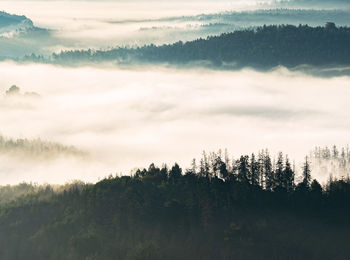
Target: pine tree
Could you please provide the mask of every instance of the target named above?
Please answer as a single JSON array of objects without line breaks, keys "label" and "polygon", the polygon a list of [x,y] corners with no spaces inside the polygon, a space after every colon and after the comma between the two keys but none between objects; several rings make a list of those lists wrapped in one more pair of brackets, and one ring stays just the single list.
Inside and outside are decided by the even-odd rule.
[{"label": "pine tree", "polygon": [[176,162],[175,164],[171,169],[169,172],[169,179],[174,183],[178,181],[176,180],[179,180],[182,175],[182,170],[178,164]]},{"label": "pine tree", "polygon": [[265,181],[264,164],[264,152],[262,151],[260,151],[258,157],[259,171],[258,169],[259,184],[262,189],[265,189]]},{"label": "pine tree", "polygon": [[229,153],[228,153],[227,149],[225,149],[225,153],[224,158],[225,156],[224,160],[228,171],[232,170],[230,168],[230,164]]},{"label": "pine tree", "polygon": [[206,176],[205,163],[203,158],[200,159],[199,171],[198,173],[199,177],[203,177]]},{"label": "pine tree", "polygon": [[285,166],[283,176],[284,176],[283,181],[284,185],[283,185],[287,192],[291,192],[294,188],[295,187],[295,183],[294,181],[295,175],[288,158],[287,155],[285,161]]},{"label": "pine tree", "polygon": [[333,158],[338,158],[339,152],[335,144],[333,147],[332,153],[334,154],[332,154]]},{"label": "pine tree", "polygon": [[221,161],[221,163],[219,167],[219,172],[220,176],[219,174],[220,178],[221,178],[225,180],[227,179],[229,174],[227,168],[227,166],[225,162]]},{"label": "pine tree", "polygon": [[208,158],[205,151],[203,151],[201,162],[201,166],[200,173],[204,176],[208,178],[209,176],[209,165]]},{"label": "pine tree", "polygon": [[195,157],[192,161],[191,166],[191,170],[193,174],[196,174],[197,172],[197,167],[196,160]]},{"label": "pine tree", "polygon": [[278,155],[278,158],[276,163],[275,178],[275,182],[274,186],[279,188],[281,189],[285,188],[284,177],[284,170],[283,159],[283,155],[281,151]]},{"label": "pine tree", "polygon": [[252,153],[250,163],[250,183],[255,186],[258,186],[259,184],[259,163],[260,162],[256,161],[254,153]]},{"label": "pine tree", "polygon": [[311,179],[311,173],[310,164],[307,156],[306,155],[305,160],[303,168],[303,181],[302,181],[306,188],[309,188],[310,187]]},{"label": "pine tree", "polygon": [[248,184],[249,183],[249,179],[248,179],[250,174],[249,171],[249,156],[245,155],[247,156],[241,156],[238,162],[238,173],[237,177],[240,182]]},{"label": "pine tree", "polygon": [[265,182],[265,186],[266,190],[271,191],[274,189],[274,174],[273,172],[271,159],[267,150],[266,150],[264,158],[264,168]]}]

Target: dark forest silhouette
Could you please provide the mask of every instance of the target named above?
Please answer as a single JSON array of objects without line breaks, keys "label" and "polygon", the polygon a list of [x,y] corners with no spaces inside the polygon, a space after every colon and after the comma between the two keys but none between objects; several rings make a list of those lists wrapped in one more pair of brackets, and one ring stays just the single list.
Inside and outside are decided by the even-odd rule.
[{"label": "dark forest silhouette", "polygon": [[[114,61],[120,64],[147,63],[168,63],[178,65],[188,64],[193,65],[221,67],[226,68],[239,68],[247,66],[262,69],[267,69],[282,65],[291,68],[302,65],[321,66],[338,66],[350,64],[350,27],[337,27],[333,22],[329,22],[323,27],[311,27],[307,25],[273,25],[265,26],[233,32],[187,42],[180,41],[172,44],[157,46],[153,44],[135,48],[128,48],[120,47],[109,50],[83,50],[63,51],[58,54],[54,54],[47,62],[66,64],[93,62]],[[25,58],[34,61],[46,61],[43,57],[33,55]]]},{"label": "dark forest silhouette", "polygon": [[76,183],[58,188],[47,185],[39,187],[27,184],[12,187],[8,186],[0,188],[1,201],[0,206],[0,259],[7,259],[346,259],[348,255],[347,246],[350,227],[348,219],[350,192],[350,178],[337,179],[333,178],[323,187],[312,177],[311,166],[307,156],[301,169],[302,177],[300,182],[295,181],[295,168],[288,158],[281,153],[274,160],[265,149],[256,155],[242,156],[237,160],[229,160],[227,154],[221,152],[204,154],[197,164],[194,159],[191,168],[184,170],[177,164],[169,168],[165,165],[160,168],[152,164],[146,169],[139,169],[131,176],[111,176],[95,184]]}]

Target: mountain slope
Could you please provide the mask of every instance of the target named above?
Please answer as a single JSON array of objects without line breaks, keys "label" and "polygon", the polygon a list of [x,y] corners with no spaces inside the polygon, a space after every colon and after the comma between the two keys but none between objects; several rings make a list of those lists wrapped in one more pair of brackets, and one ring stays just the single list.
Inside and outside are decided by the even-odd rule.
[{"label": "mountain slope", "polygon": [[30,28],[34,28],[34,24],[31,20],[24,16],[14,15],[6,13],[7,12],[0,11],[0,34],[9,33],[11,32],[25,30]]}]

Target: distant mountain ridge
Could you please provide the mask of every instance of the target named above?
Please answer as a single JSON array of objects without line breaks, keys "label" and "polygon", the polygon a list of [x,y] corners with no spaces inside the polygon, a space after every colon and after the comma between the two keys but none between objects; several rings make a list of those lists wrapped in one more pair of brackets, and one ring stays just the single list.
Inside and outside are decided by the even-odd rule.
[{"label": "distant mountain ridge", "polygon": [[323,27],[311,27],[307,25],[298,25],[263,26],[255,29],[236,31],[193,41],[185,42],[180,41],[173,44],[156,46],[150,45],[134,48],[125,48],[121,47],[105,51],[83,50],[67,51],[52,55],[51,62],[63,64],[86,62],[114,61],[120,64],[143,63],[166,63],[178,65],[195,64],[225,68],[235,68],[250,67],[264,69],[268,69],[280,66],[291,68],[303,65],[320,66],[348,66],[350,62],[350,27],[337,27],[333,22],[329,22]]},{"label": "distant mountain ridge", "polygon": [[0,11],[0,33],[8,33],[13,31],[17,31],[24,30],[30,28],[34,28],[34,24],[33,23],[30,19],[23,15],[21,15],[23,16],[10,14],[3,11]]},{"label": "distant mountain ridge", "polygon": [[10,14],[4,11],[0,11],[0,59],[3,60],[7,59],[11,59],[25,55],[29,53],[41,53],[43,48],[50,44],[54,43],[55,39],[52,39],[51,32],[49,29],[37,27],[32,20],[23,15]]},{"label": "distant mountain ridge", "polygon": [[349,7],[350,1],[350,0],[276,0],[272,3],[283,6],[303,7],[327,8],[340,8]]}]

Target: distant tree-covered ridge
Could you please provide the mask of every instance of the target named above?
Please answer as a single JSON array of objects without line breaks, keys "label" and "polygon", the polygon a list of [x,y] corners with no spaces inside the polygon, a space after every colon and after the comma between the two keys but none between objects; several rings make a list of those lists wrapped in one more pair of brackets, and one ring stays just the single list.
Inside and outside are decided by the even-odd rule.
[{"label": "distant tree-covered ridge", "polygon": [[328,4],[325,6],[331,6],[334,8],[336,5],[339,9],[339,4],[343,3],[344,4],[350,4],[350,1],[348,0],[280,0],[282,1],[277,0],[273,1],[276,3],[283,4],[297,5],[299,4],[308,6],[312,6],[316,7],[316,6],[320,7],[325,5],[323,4]]},{"label": "distant tree-covered ridge", "polygon": [[[337,27],[333,22],[329,22],[323,27],[311,27],[307,25],[276,25],[266,26],[234,32],[183,43],[182,41],[173,44],[157,46],[151,45],[134,48],[127,48],[121,47],[109,50],[84,50],[64,51],[58,54],[53,54],[49,62],[66,63],[95,62],[111,61],[123,64],[136,63],[168,63],[177,65],[190,64],[200,64],[221,67],[241,67],[248,66],[260,68],[271,68],[277,66],[295,67],[301,65],[324,66],[350,65],[350,27]],[[34,55],[26,59],[33,60],[40,60],[41,58]]]},{"label": "distant tree-covered ridge", "polygon": [[316,147],[310,156],[312,157],[313,171],[318,173],[319,175],[328,176],[331,178],[336,174],[339,176],[343,176],[343,178],[347,177],[350,173],[350,147],[348,146],[339,148],[334,145],[331,148],[327,147],[322,148],[320,147]]},{"label": "distant tree-covered ridge", "polygon": [[7,13],[2,11],[0,11],[0,32],[6,32],[10,26],[12,30],[15,29],[22,29],[28,27],[32,27],[34,26],[32,21],[25,16],[21,16]]},{"label": "distant tree-covered ridge", "polygon": [[313,178],[308,157],[301,168],[302,176],[301,181],[295,181],[295,168],[288,158],[281,153],[274,160],[265,149],[256,155],[244,155],[235,160],[229,159],[226,153],[204,153],[198,163],[194,160],[190,169],[184,170],[177,164],[169,168],[165,165],[160,168],[152,164],[146,169],[137,170],[132,176],[109,177],[95,184],[74,183],[59,189],[48,186],[39,187],[27,184],[11,187],[0,187],[0,195],[6,198],[0,202],[0,259],[13,259],[155,259],[348,259],[348,237],[350,230],[348,218],[350,211],[350,178],[332,179],[323,187]]},{"label": "distant tree-covered ridge", "polygon": [[44,141],[39,138],[35,139],[31,139],[21,138],[15,139],[7,138],[1,135],[0,136],[0,155],[12,155],[19,156],[23,158],[37,158],[50,159],[54,158],[58,156],[78,156],[82,157],[87,155],[86,153],[80,150],[73,146],[66,146],[59,143],[53,142]]}]

